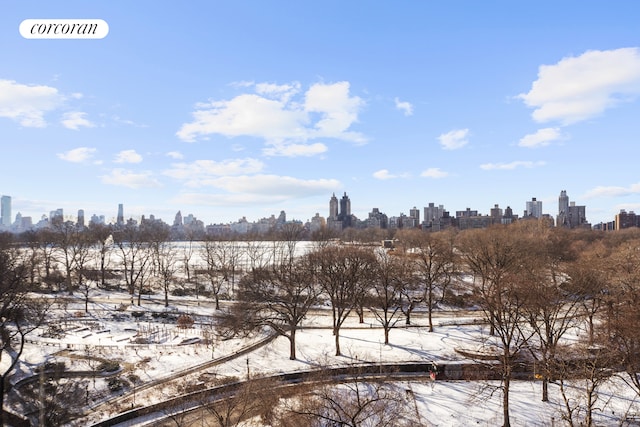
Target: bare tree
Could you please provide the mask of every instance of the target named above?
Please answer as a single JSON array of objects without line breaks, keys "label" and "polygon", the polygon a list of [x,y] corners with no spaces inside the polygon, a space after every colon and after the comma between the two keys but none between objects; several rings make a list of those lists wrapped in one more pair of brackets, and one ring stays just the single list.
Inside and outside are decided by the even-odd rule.
[{"label": "bare tree", "polygon": [[43,260],[39,250],[40,248],[40,244],[37,231],[29,230],[20,235],[20,240],[24,246],[25,265],[28,269],[29,285],[33,288],[35,288],[36,280],[40,281],[40,270]]},{"label": "bare tree", "polygon": [[270,327],[278,334],[287,338],[290,344],[290,360],[296,360],[296,333],[301,322],[306,316],[311,306],[316,303],[318,293],[317,288],[310,275],[307,260],[304,258],[273,265],[244,276],[239,285],[238,302],[233,308],[240,311],[242,317],[248,326],[257,327],[262,325]]},{"label": "bare tree", "polygon": [[574,244],[579,257],[567,266],[567,274],[570,279],[566,285],[567,289],[579,302],[587,321],[589,341],[593,344],[595,337],[595,326],[596,318],[606,304],[606,295],[609,291],[606,265],[606,260],[610,255],[610,248],[602,241],[589,242],[579,241]]},{"label": "bare tree", "polygon": [[45,301],[32,298],[28,295],[29,289],[27,285],[28,270],[22,262],[16,251],[12,246],[11,237],[7,235],[0,235],[0,362],[4,368],[0,373],[0,425],[5,425],[4,414],[4,401],[10,386],[8,381],[9,377],[18,364],[23,352],[27,335],[43,323],[48,306]]},{"label": "bare tree", "polygon": [[176,279],[176,274],[179,268],[178,261],[178,256],[173,245],[169,240],[170,234],[170,230],[168,226],[158,226],[148,231],[148,237],[151,253],[153,272],[164,294],[165,307],[169,307],[169,296],[170,290]]},{"label": "bare tree", "polygon": [[44,264],[44,279],[48,278],[57,260],[55,256],[56,252],[56,248],[55,243],[56,237],[54,233],[49,229],[45,228],[37,231],[37,236],[39,243],[39,247],[41,255],[41,258]]},{"label": "bare tree", "polygon": [[638,308],[640,301],[640,239],[633,238],[614,245],[614,250],[608,261],[609,279],[610,287],[607,295],[608,311],[606,318],[604,335],[608,338],[609,348],[617,353],[618,364],[625,370],[627,383],[640,395],[640,312]]},{"label": "bare tree", "polygon": [[237,391],[230,396],[218,402],[205,406],[205,411],[213,420],[213,426],[220,427],[239,427],[245,425],[249,426],[254,424],[251,420],[252,418],[266,416],[278,402],[278,395],[275,391],[278,384],[274,379],[257,379],[244,382],[239,387]]},{"label": "bare tree", "polygon": [[233,242],[215,240],[211,239],[206,239],[200,250],[200,256],[206,261],[206,268],[201,271],[207,278],[210,284],[215,301],[216,310],[220,310],[220,296],[225,288],[231,293],[231,285],[235,280],[235,275],[237,270],[238,256],[238,246]]},{"label": "bare tree", "polygon": [[325,381],[324,385],[317,386],[305,394],[301,394],[283,403],[280,407],[276,408],[276,427],[324,427],[333,426],[356,427],[366,426],[395,427],[421,425],[416,413],[410,409],[410,396],[406,393],[405,389],[383,379],[376,379],[368,380],[357,373],[342,384],[337,384]]},{"label": "bare tree", "polygon": [[368,282],[368,278],[376,262],[375,256],[371,250],[353,246],[330,246],[311,252],[309,257],[315,276],[324,293],[329,297],[332,309],[332,324],[337,356],[341,355],[339,336],[341,327],[364,293],[364,287]]},{"label": "bare tree", "polygon": [[[569,426],[594,426],[593,414],[597,410],[603,410],[606,403],[600,401],[598,391],[602,385],[610,379],[613,372],[611,367],[614,362],[611,352],[604,347],[595,348],[592,344],[579,343],[563,349],[563,357],[554,360],[553,367],[553,373],[559,385],[563,403],[563,409],[562,416]],[[581,392],[574,393],[574,388],[579,388],[581,384],[583,388]]]},{"label": "bare tree", "polygon": [[389,332],[398,321],[401,313],[401,298],[403,290],[411,283],[413,279],[410,262],[408,258],[404,256],[397,256],[385,251],[380,251],[377,255],[377,262],[371,277],[371,284],[365,294],[364,300],[367,306],[373,314],[375,318],[382,326],[384,331],[384,344],[389,344]]},{"label": "bare tree", "polygon": [[149,243],[144,231],[133,226],[128,226],[113,233],[114,242],[118,249],[124,273],[125,282],[133,305],[135,292],[138,288],[138,306],[141,302],[141,291],[151,263],[151,258],[149,250]]},{"label": "bare tree", "polygon": [[102,288],[106,288],[106,280],[108,276],[111,277],[109,273],[110,258],[114,244],[111,227],[103,224],[95,223],[91,223],[89,227],[88,232],[96,248],[95,256],[96,263],[100,273],[98,283]]},{"label": "bare tree", "polygon": [[537,363],[536,373],[542,378],[542,401],[548,401],[548,385],[553,373],[552,368],[557,357],[560,343],[569,329],[575,326],[577,314],[580,307],[579,299],[575,298],[567,289],[567,266],[576,259],[572,249],[570,236],[566,230],[552,229],[546,226],[523,231],[530,233],[533,244],[530,248],[528,259],[532,264],[530,271],[529,291],[528,302],[525,308],[529,323],[537,339],[537,349],[532,354]]},{"label": "bare tree", "polygon": [[41,373],[39,382],[35,382],[27,385],[21,390],[27,410],[38,416],[37,425],[45,427],[52,427],[65,425],[82,414],[83,407],[87,402],[87,391],[88,380],[70,380],[61,378],[61,367],[57,364],[46,364],[40,366]]},{"label": "bare tree", "polygon": [[[415,260],[415,269],[418,276],[422,291],[420,296],[416,298],[414,292],[405,296],[410,303],[412,297],[416,301],[424,301],[427,308],[429,332],[433,332],[433,322],[432,315],[437,302],[436,296],[438,292],[443,298],[447,287],[455,274],[455,262],[453,242],[448,233],[428,233],[417,230],[413,230],[409,233],[402,234],[409,246],[409,256]],[[409,318],[412,308],[411,303],[406,311],[407,319],[409,325]]]},{"label": "bare tree", "polygon": [[522,233],[518,233],[514,227],[501,227],[468,231],[462,234],[461,251],[469,269],[478,281],[474,288],[478,303],[483,310],[491,329],[491,334],[495,336],[495,344],[498,348],[503,392],[503,427],[510,427],[509,408],[510,385],[515,364],[521,348],[526,344],[528,338],[521,329],[521,324],[526,320],[525,311],[530,294],[528,290],[533,278],[532,266],[527,264],[530,242]]},{"label": "bare tree", "polygon": [[55,237],[54,244],[60,255],[60,259],[64,268],[65,278],[65,284],[67,292],[71,295],[73,291],[72,275],[76,264],[76,259],[80,246],[85,246],[82,238],[81,231],[72,221],[54,221],[52,228]]}]

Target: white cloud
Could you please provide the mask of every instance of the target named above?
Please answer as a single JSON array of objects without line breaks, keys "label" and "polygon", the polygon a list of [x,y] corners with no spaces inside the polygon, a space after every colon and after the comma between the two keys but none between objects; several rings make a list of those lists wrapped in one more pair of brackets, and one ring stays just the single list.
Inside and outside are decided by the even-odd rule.
[{"label": "white cloud", "polygon": [[84,147],[79,147],[63,153],[58,153],[57,157],[68,162],[79,163],[83,162],[91,158],[96,151],[96,148]]},{"label": "white cloud", "polygon": [[243,159],[231,159],[218,162],[211,160],[199,160],[189,163],[177,163],[172,165],[172,168],[163,172],[164,175],[177,179],[185,181],[187,186],[196,187],[206,185],[212,181],[210,180],[222,176],[228,176],[254,174],[263,171],[264,165],[261,161],[251,158]]},{"label": "white cloud", "polygon": [[291,84],[280,85],[269,83],[259,83],[255,85],[256,93],[267,96],[276,98],[286,103],[296,94],[299,93],[301,86],[299,82],[294,82]]},{"label": "white cloud", "polygon": [[173,205],[179,205],[218,206],[224,207],[235,206],[247,206],[254,207],[259,204],[266,204],[271,205],[288,200],[286,197],[270,195],[242,194],[222,194],[200,193],[182,193],[170,201]]},{"label": "white cloud", "polygon": [[140,163],[143,159],[141,155],[134,150],[124,150],[119,152],[114,160],[115,163]]},{"label": "white cloud", "polygon": [[550,144],[553,141],[560,139],[562,136],[559,128],[544,128],[539,130],[532,134],[525,135],[524,137],[519,140],[518,146],[522,147],[531,148],[546,146]]},{"label": "white cloud", "polygon": [[443,178],[449,176],[449,173],[441,170],[440,168],[429,168],[425,170],[421,173],[421,177],[432,178],[436,179]]},{"label": "white cloud", "polygon": [[619,197],[623,196],[636,195],[640,194],[640,182],[631,185],[627,187],[617,186],[598,186],[586,192],[583,198],[588,199],[592,198],[605,197]]},{"label": "white cloud", "polygon": [[126,187],[134,189],[145,188],[154,188],[161,187],[160,183],[157,179],[153,178],[153,174],[151,172],[147,171],[136,173],[132,171],[123,169],[114,169],[107,175],[101,176],[102,182],[107,184]]},{"label": "white cloud", "polygon": [[167,156],[177,160],[183,159],[184,158],[183,154],[177,151],[172,151],[166,153]]},{"label": "white cloud", "polygon": [[88,114],[84,112],[68,112],[63,115],[61,122],[63,125],[65,127],[72,130],[77,130],[81,127],[93,127],[96,125],[84,117]]},{"label": "white cloud", "polygon": [[409,175],[405,173],[401,174],[391,174],[387,169],[383,169],[373,173],[373,177],[380,180],[384,180],[400,178],[407,178],[410,176]]},{"label": "white cloud", "polygon": [[328,137],[345,140],[357,143],[365,143],[366,139],[360,134],[356,132],[349,132],[348,129],[353,123],[357,122],[359,110],[364,106],[364,101],[358,97],[349,95],[350,83],[345,81],[332,84],[325,84],[319,83],[312,85],[305,95],[305,101],[304,106],[305,112],[317,113],[321,114],[322,118],[314,124],[315,131],[311,132],[310,137]]},{"label": "white cloud", "polygon": [[[228,100],[198,104],[192,122],[183,124],[177,133],[178,137],[184,141],[191,142],[212,134],[217,134],[229,137],[248,136],[264,139],[272,155],[302,155],[317,154],[325,151],[327,147],[316,144],[305,147],[296,146],[318,138],[331,138],[358,143],[366,143],[366,137],[349,129],[357,121],[359,113],[365,102],[356,96],[349,96],[349,82],[340,82],[331,84],[318,83],[311,86],[304,94],[304,99],[294,103],[292,99],[299,91],[299,83],[284,85],[267,84],[263,83],[252,86],[257,93],[245,93]],[[287,150],[288,145],[295,145]]]},{"label": "white cloud", "polygon": [[226,176],[208,180],[207,185],[228,191],[232,193],[243,193],[255,195],[272,195],[283,196],[287,198],[300,197],[305,197],[316,195],[325,194],[330,191],[335,191],[340,185],[339,181],[334,179],[325,179],[305,180],[287,176],[282,176],[266,174],[260,174],[258,175]]},{"label": "white cloud", "polygon": [[640,94],[640,52],[638,48],[622,48],[608,51],[588,51],[579,56],[567,57],[553,65],[543,65],[539,67],[538,78],[533,84],[529,92],[517,95],[528,106],[534,108],[532,116],[535,121],[540,122],[557,121],[565,125],[585,120],[598,115],[621,102],[633,99]]},{"label": "white cloud", "polygon": [[297,157],[303,156],[308,157],[326,152],[328,149],[326,145],[322,143],[304,144],[288,144],[276,143],[274,144],[270,144],[263,149],[263,154],[267,156],[274,156]]},{"label": "white cloud", "polygon": [[396,176],[389,173],[390,172],[386,169],[382,169],[373,173],[373,175],[376,179],[385,180],[395,178]]},{"label": "white cloud", "polygon": [[0,80],[0,116],[14,120],[24,127],[43,127],[47,125],[44,116],[47,112],[54,110],[63,103],[64,97],[60,94],[56,88],[42,85],[24,85],[11,80]]},{"label": "white cloud", "polygon": [[536,161],[538,162],[530,161],[514,161],[509,163],[488,163],[480,165],[480,168],[484,170],[512,170],[518,168],[531,168],[543,166],[547,163],[543,161]]},{"label": "white cloud", "polygon": [[411,103],[404,101],[400,101],[398,97],[394,98],[396,110],[397,109],[403,112],[405,116],[411,116],[413,113],[413,106]]},{"label": "white cloud", "polygon": [[468,139],[469,129],[457,129],[444,134],[441,134],[438,139],[443,149],[448,150],[452,150],[459,149],[463,147],[468,144]]}]

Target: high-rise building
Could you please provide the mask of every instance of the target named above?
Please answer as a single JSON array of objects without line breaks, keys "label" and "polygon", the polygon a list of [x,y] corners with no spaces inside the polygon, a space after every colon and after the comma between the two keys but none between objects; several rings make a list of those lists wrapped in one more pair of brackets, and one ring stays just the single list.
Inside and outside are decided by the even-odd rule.
[{"label": "high-rise building", "polygon": [[418,209],[414,206],[411,210],[410,208],[410,214],[409,216],[414,219],[415,225],[416,226],[418,226],[420,223],[420,210]]},{"label": "high-rise building", "polygon": [[63,208],[59,208],[53,211],[50,211],[49,218],[49,223],[52,225],[61,225],[64,220],[64,217]]},{"label": "high-rise building", "polygon": [[182,215],[180,209],[176,214],[174,219],[173,226],[175,227],[179,227],[183,225],[183,220]]},{"label": "high-rise building", "polygon": [[116,221],[117,225],[124,225],[123,205],[124,204],[119,204],[118,206],[118,210],[117,219]]},{"label": "high-rise building", "polygon": [[0,200],[0,225],[7,227],[11,227],[11,197],[9,196],[3,195]]},{"label": "high-rise building", "polygon": [[339,212],[338,208],[339,204],[338,200],[334,193],[331,198],[330,201],[330,207],[329,218],[335,221],[338,217]]},{"label": "high-rise building", "polygon": [[562,190],[559,197],[558,214],[556,221],[556,225],[559,227],[576,228],[588,224],[586,218],[586,206],[576,206],[575,202],[570,202],[566,191]]},{"label": "high-rise building", "polygon": [[[334,193],[330,200],[330,210],[329,217],[327,222],[329,227],[333,229],[343,229],[352,225],[351,206],[349,198],[345,192],[339,202]],[[339,205],[339,211],[337,210]]]},{"label": "high-rise building", "polygon": [[85,226],[85,214],[83,209],[79,209],[78,211],[77,226],[80,228],[84,228]]},{"label": "high-rise building", "polygon": [[427,207],[424,207],[424,221],[427,225],[430,223],[443,217],[444,209],[443,205],[435,206],[435,203],[429,203]]},{"label": "high-rise building", "polygon": [[558,215],[562,215],[567,213],[568,212],[569,204],[569,198],[567,194],[566,190],[562,190],[559,197],[559,206]]},{"label": "high-rise building", "polygon": [[499,206],[498,204],[495,204],[493,208],[490,211],[490,216],[493,218],[497,218],[501,219],[503,216],[503,211]]},{"label": "high-rise building", "polygon": [[640,227],[640,215],[636,215],[634,211],[626,212],[625,210],[621,210],[615,217],[615,229],[618,230],[634,227]]},{"label": "high-rise building", "polygon": [[528,217],[541,218],[543,214],[542,211],[542,201],[538,201],[534,196],[531,201],[526,201],[526,206],[525,217]]}]

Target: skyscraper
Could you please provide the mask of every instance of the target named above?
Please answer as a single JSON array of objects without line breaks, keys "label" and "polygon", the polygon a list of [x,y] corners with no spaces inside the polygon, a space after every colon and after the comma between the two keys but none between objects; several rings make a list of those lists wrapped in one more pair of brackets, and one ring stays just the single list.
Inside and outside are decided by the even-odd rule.
[{"label": "skyscraper", "polygon": [[83,209],[79,209],[78,211],[77,226],[80,228],[84,228],[85,226],[85,214]]},{"label": "skyscraper", "polygon": [[527,201],[526,204],[526,209],[525,216],[529,216],[537,218],[541,218],[542,216],[542,201],[536,201],[538,200],[534,197],[531,201]]},{"label": "skyscraper", "polygon": [[334,220],[337,219],[339,211],[338,210],[338,204],[339,206],[338,200],[334,192],[330,200],[330,207],[329,218]]},{"label": "skyscraper", "polygon": [[343,228],[350,227],[351,225],[351,208],[350,199],[345,192],[343,196],[340,201],[340,207],[339,220],[342,221]]},{"label": "skyscraper", "polygon": [[565,214],[568,212],[569,202],[569,198],[567,194],[566,190],[562,190],[559,197],[559,209],[558,214],[561,215]]},{"label": "skyscraper", "polygon": [[351,208],[350,200],[345,191],[342,198],[338,201],[337,197],[333,194],[330,200],[330,208],[329,217],[327,222],[330,227],[334,229],[343,229],[352,225]]},{"label": "skyscraper", "polygon": [[576,206],[575,202],[570,202],[569,198],[566,191],[562,190],[559,197],[558,215],[556,219],[556,225],[559,227],[563,227],[574,228],[583,226],[587,224],[586,215],[586,206]]},{"label": "skyscraper", "polygon": [[124,225],[123,205],[124,204],[119,204],[118,207],[118,211],[117,218],[116,223],[117,221],[117,225]]},{"label": "skyscraper", "polygon": [[413,226],[416,226],[420,224],[420,210],[414,206],[411,210],[410,208],[410,217],[414,219],[415,221],[415,225]]},{"label": "skyscraper", "polygon": [[0,200],[0,224],[5,227],[11,227],[11,197],[9,196],[3,195]]}]

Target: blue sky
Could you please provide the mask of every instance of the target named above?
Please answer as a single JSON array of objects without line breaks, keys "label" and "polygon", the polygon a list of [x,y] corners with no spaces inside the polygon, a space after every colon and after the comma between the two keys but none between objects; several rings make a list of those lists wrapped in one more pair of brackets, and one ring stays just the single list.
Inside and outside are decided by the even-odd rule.
[{"label": "blue sky", "polygon": [[[375,206],[391,217],[434,202],[453,212],[470,208],[487,215],[495,203],[522,215],[527,200],[542,199],[544,212],[556,215],[559,192],[566,189],[571,201],[586,206],[589,222],[610,221],[620,209],[640,211],[640,101],[640,3],[632,1],[581,1],[447,1],[366,2],[362,1],[276,2],[262,1],[162,3],[147,1],[2,2],[0,17],[0,129],[2,165],[0,193],[13,196],[13,212],[35,217],[61,207],[68,216],[80,209],[115,219],[118,203],[124,203],[126,217],[153,214],[171,222],[175,212],[192,213],[207,224],[234,221],[244,215],[251,221],[285,210],[289,219],[307,220],[317,213],[327,217],[329,197],[349,193],[353,213],[363,219]],[[24,18],[93,18],[107,21],[110,33],[101,40],[36,40],[23,38],[17,29]]]}]

